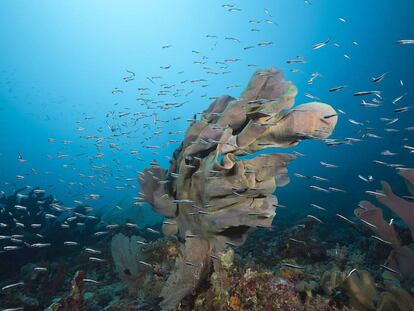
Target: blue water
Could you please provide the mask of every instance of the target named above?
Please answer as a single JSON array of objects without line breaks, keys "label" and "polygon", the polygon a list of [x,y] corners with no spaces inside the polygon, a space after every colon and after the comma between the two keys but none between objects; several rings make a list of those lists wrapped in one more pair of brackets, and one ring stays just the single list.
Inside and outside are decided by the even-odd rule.
[{"label": "blue water", "polygon": [[[364,191],[379,188],[378,180],[389,180],[397,187],[402,185],[394,169],[374,164],[372,160],[390,160],[380,155],[381,151],[388,149],[399,154],[389,161],[413,167],[414,159],[401,145],[413,143],[413,132],[404,131],[405,127],[414,126],[413,110],[398,115],[399,121],[390,127],[402,130],[397,133],[386,133],[380,117],[395,118],[394,108],[413,105],[414,45],[403,46],[395,44],[397,40],[414,38],[413,1],[365,0],[361,1],[313,0],[311,6],[302,0],[255,1],[237,1],[231,2],[242,11],[230,12],[217,1],[2,1],[0,5],[0,190],[8,193],[24,185],[44,188],[69,206],[78,199],[100,209],[109,209],[123,200],[128,204],[140,189],[136,182],[125,182],[125,178],[133,178],[155,158],[166,168],[170,156],[179,143],[166,143],[170,139],[182,140],[183,135],[167,135],[171,131],[186,131],[188,119],[208,106],[212,97],[229,94],[237,98],[256,68],[273,66],[283,69],[287,80],[291,80],[299,89],[296,103],[311,102],[304,94],[309,93],[347,113],[341,116],[332,138],[361,137],[366,127],[372,127],[382,139],[368,138],[355,144],[328,147],[321,142],[303,142],[293,150],[306,154],[290,166],[291,184],[277,192],[280,203],[290,208],[281,212],[281,216],[292,215],[298,218],[309,212],[309,203],[321,204],[330,210],[327,220],[337,212],[350,215],[359,200],[366,198]],[[348,192],[329,195],[312,191],[308,184],[322,184],[294,178],[293,172],[327,177],[330,185]],[[377,109],[360,107],[361,98],[352,96],[355,91],[378,89],[382,91],[383,105]],[[146,97],[166,102],[185,102],[182,107],[164,111],[159,109],[147,110],[138,97]],[[94,141],[80,136],[111,137],[107,122],[130,134],[113,137],[97,148]],[[183,89],[180,97],[156,95],[163,83]],[[228,74],[208,75],[206,71],[219,71],[217,62],[229,58],[240,58],[238,62],[228,64]],[[148,117],[132,123],[131,115],[112,119],[106,115],[113,112],[116,117],[122,112],[145,113]],[[142,222],[160,220],[146,206]],[[290,65],[285,62],[298,56],[305,56],[306,64]],[[370,79],[385,72],[389,73],[381,83],[375,84]],[[339,85],[348,85],[347,89],[329,94],[328,89]],[[358,175],[373,175],[374,181],[368,186]],[[310,86],[307,82],[313,71],[322,74]],[[125,82],[122,78],[129,75],[126,70],[136,73],[135,81]],[[167,121],[162,129],[155,129],[154,118]],[[314,51],[312,46],[328,39],[330,44]],[[338,169],[322,168],[320,161],[336,164]],[[95,201],[85,199],[89,194],[100,194],[101,198]],[[192,79],[207,79],[205,83],[180,83]],[[408,93],[397,105],[391,104],[392,99]],[[145,145],[163,145],[161,150],[146,149]],[[270,46],[258,47],[257,42],[272,41]],[[150,88],[147,95],[141,95],[137,88]],[[352,125],[348,119],[364,122],[364,126]],[[225,40],[225,36],[238,38],[241,43]],[[162,76],[152,84],[146,77]],[[251,24],[248,20],[261,20],[261,24]],[[19,152],[27,162],[18,162]],[[111,93],[116,88],[122,89],[123,93]],[[299,73],[289,72],[292,68],[301,69]],[[153,136],[153,131],[161,131],[160,136]],[[95,158],[99,152],[104,154],[102,159]],[[235,89],[225,89],[232,85],[240,85]],[[139,151],[137,155],[130,155],[131,150]],[[23,180],[16,179],[16,175],[25,176]],[[201,66],[193,61],[206,61]],[[242,49],[255,44],[253,49]],[[264,23],[270,19],[274,24]],[[171,65],[169,69],[159,68]]]}]

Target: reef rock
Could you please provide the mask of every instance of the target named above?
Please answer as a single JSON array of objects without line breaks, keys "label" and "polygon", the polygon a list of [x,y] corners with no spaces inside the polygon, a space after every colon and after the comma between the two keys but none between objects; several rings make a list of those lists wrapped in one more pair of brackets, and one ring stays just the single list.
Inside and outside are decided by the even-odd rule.
[{"label": "reef rock", "polygon": [[[281,71],[272,68],[256,72],[244,93],[237,99],[226,95],[218,98],[202,114],[201,120],[194,120],[190,126],[180,147],[175,151],[168,172],[154,162],[151,167],[144,170],[139,177],[142,197],[151,204],[155,211],[167,218],[163,228],[169,233],[178,232],[179,236],[186,241],[181,258],[177,259],[176,268],[170,276],[162,293],[164,309],[173,309],[181,299],[195,289],[211,265],[211,259],[228,246],[239,246],[245,241],[248,232],[251,228],[271,226],[278,203],[277,198],[273,194],[277,187],[288,184],[287,164],[295,158],[294,155],[269,153],[253,157],[243,157],[268,148],[284,148],[294,146],[304,139],[325,139],[332,133],[337,121],[337,114],[330,105],[315,102],[292,108],[297,91],[291,82],[284,81]],[[167,226],[174,226],[173,230],[169,230]],[[177,291],[178,282],[181,289]]]}]

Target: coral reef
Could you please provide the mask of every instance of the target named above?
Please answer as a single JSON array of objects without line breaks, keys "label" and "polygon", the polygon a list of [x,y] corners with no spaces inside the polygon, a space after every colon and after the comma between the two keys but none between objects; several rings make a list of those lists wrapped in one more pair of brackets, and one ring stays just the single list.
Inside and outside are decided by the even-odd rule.
[{"label": "coral reef", "polygon": [[[214,272],[211,278],[211,285],[207,290],[200,293],[196,296],[192,305],[184,300],[179,310],[270,310],[340,310],[330,307],[329,300],[322,297],[313,292],[318,288],[318,284],[314,281],[301,281],[296,285],[288,280],[267,270],[262,270],[255,267],[244,268],[237,261],[230,269],[226,269],[218,273]],[[309,296],[302,299],[302,293]]]},{"label": "coral reef", "polygon": [[[90,254],[86,251],[76,252],[74,256],[65,256],[53,257],[53,262],[47,260],[35,261],[22,267],[19,273],[1,280],[1,286],[13,283],[22,282],[21,286],[13,288],[7,291],[0,291],[0,300],[1,308],[21,308],[32,311],[44,310],[52,305],[59,310],[66,310],[69,302],[66,297],[72,297],[70,290],[74,275],[79,271],[84,271],[83,282],[82,299],[77,301],[83,305],[79,310],[88,311],[103,310],[107,311],[122,310],[153,310],[159,303],[158,296],[173,268],[179,252],[180,245],[176,238],[162,238],[154,240],[153,234],[145,230],[119,225],[101,239],[88,246],[98,253],[103,262],[97,262],[89,260]],[[139,240],[145,240],[140,249],[139,257],[135,256],[134,251],[130,252],[133,246],[128,243]],[[131,270],[136,264],[140,265],[137,269],[136,278],[132,273],[128,278],[119,270],[121,266]],[[123,259],[114,259],[111,253],[111,242],[119,246],[112,246],[113,250],[122,255]],[[152,263],[152,268],[130,260],[139,258]]]},{"label": "coral reef", "polygon": [[[367,228],[357,225],[339,227],[335,222],[322,224],[307,217],[298,223],[286,223],[271,227],[278,203],[274,194],[275,188],[288,182],[286,165],[295,157],[289,154],[264,154],[254,157],[254,152],[271,147],[290,147],[305,139],[322,139],[327,137],[335,126],[336,114],[328,105],[314,103],[291,109],[296,90],[289,82],[283,81],[281,73],[273,68],[255,74],[247,89],[238,100],[225,96],[218,99],[202,114],[202,119],[192,123],[181,146],[175,152],[169,170],[164,170],[155,162],[140,175],[141,194],[135,199],[139,206],[146,199],[164,219],[163,223],[150,228],[140,228],[131,221],[123,225],[104,225],[97,216],[91,216],[89,207],[81,206],[68,210],[59,202],[39,189],[33,189],[26,194],[20,189],[10,196],[1,196],[2,209],[0,220],[12,235],[5,235],[0,242],[2,246],[12,242],[21,247],[28,262],[18,271],[5,276],[1,286],[8,290],[0,291],[0,307],[30,310],[110,311],[127,310],[221,310],[225,311],[246,310],[357,310],[406,311],[414,309],[412,286],[412,248],[405,236],[412,228],[412,196],[397,197],[387,183],[383,183],[383,195],[378,192],[378,200],[398,215],[408,225],[406,230],[383,221],[382,209],[364,201],[356,212]],[[40,256],[30,245],[19,242],[19,235],[25,235],[30,243],[36,243],[36,233],[52,243]],[[412,171],[400,170],[412,191],[414,176]],[[39,227],[33,228],[24,211],[38,215]],[[76,252],[62,246],[62,241],[80,241]],[[375,244],[359,233],[374,231],[376,239]],[[1,252],[2,263],[7,263],[12,252]],[[347,237],[345,245],[337,242],[343,236]],[[160,237],[161,228],[166,236]],[[8,289],[9,284],[19,284]]]},{"label": "coral reef", "polygon": [[[352,258],[355,245],[342,246],[333,244],[330,249],[334,255],[336,249],[348,259],[338,261],[330,255],[318,261],[301,258],[293,259],[286,253],[282,253],[269,264],[272,255],[263,255],[263,249],[258,249],[257,245],[261,245],[277,254],[278,245],[299,229],[281,228],[272,232],[265,230],[258,230],[249,235],[244,246],[236,249],[228,248],[217,254],[215,268],[191,293],[181,300],[176,310],[182,311],[199,310],[371,310],[393,311],[413,310],[411,295],[397,284],[389,282],[373,263],[365,272],[362,268],[350,273],[355,263]],[[43,310],[52,304],[58,310],[68,310],[69,305],[81,306],[81,311],[92,311],[97,310],[110,311],[129,310],[142,311],[159,310],[161,292],[172,287],[165,286],[176,269],[182,269],[180,261],[186,248],[174,237],[165,237],[154,240],[153,233],[135,227],[119,226],[103,239],[90,246],[103,252],[100,257],[105,258],[105,264],[90,262],[86,254],[79,254],[75,257],[54,258],[53,263],[43,261],[25,265],[16,279],[6,281],[4,285],[22,281],[24,285],[8,290],[7,294],[0,292],[0,302],[3,307],[22,307],[31,311]],[[80,286],[73,286],[73,276],[80,270],[84,271],[82,290]],[[178,294],[182,282],[187,282],[188,275],[184,275],[175,283]],[[318,231],[313,230],[309,239],[321,241]],[[122,267],[135,272],[127,275],[122,271]],[[125,258],[119,260],[111,251],[120,254]],[[249,246],[253,241],[256,245],[252,253]],[[35,271],[38,266],[45,267],[46,271]],[[132,244],[138,241],[139,249]],[[140,262],[150,263],[150,267]],[[287,264],[297,265],[297,269]]]},{"label": "coral reef", "polygon": [[[255,72],[247,88],[238,100],[228,96],[218,97],[202,115],[202,119],[191,124],[181,145],[174,153],[169,170],[164,170],[155,162],[140,175],[141,195],[159,213],[168,219],[164,224],[164,232],[171,234],[178,233],[180,237],[186,241],[175,271],[170,277],[162,293],[164,309],[172,309],[183,298],[198,286],[212,264],[209,256],[215,256],[227,246],[238,246],[244,242],[250,228],[271,226],[278,203],[273,193],[277,186],[283,186],[289,182],[286,166],[295,156],[288,154],[263,154],[250,159],[240,158],[268,148],[294,146],[304,139],[324,139],[330,135],[337,122],[336,112],[328,105],[316,102],[299,106],[291,110],[297,90],[291,83],[283,80],[282,73],[275,68]],[[180,281],[180,293],[173,287]],[[218,269],[216,260],[213,265]]]}]

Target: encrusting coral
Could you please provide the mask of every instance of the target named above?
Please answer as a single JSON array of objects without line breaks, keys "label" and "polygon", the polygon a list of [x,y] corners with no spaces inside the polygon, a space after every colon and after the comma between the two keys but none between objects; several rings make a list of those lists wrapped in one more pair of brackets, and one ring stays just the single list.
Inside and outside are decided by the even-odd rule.
[{"label": "encrusting coral", "polygon": [[[268,148],[292,147],[305,139],[325,139],[332,133],[337,121],[337,114],[331,106],[315,102],[292,108],[297,91],[291,82],[284,81],[282,73],[278,69],[272,68],[256,72],[239,100],[229,96],[218,97],[202,115],[201,121],[195,120],[190,126],[181,145],[174,153],[169,170],[164,170],[155,162],[138,177],[141,187],[141,196],[150,203],[155,211],[167,218],[163,226],[164,233],[173,234],[177,233],[185,241],[174,271],[170,276],[161,294],[163,308],[168,310],[173,308],[187,295],[198,286],[200,282],[207,274],[213,258],[228,246],[239,246],[245,241],[249,229],[259,227],[271,227],[278,201],[273,194],[277,186],[287,185],[288,181],[286,165],[296,157],[290,154],[262,154],[253,158],[245,159],[241,157]],[[220,261],[213,260],[216,270]]]}]

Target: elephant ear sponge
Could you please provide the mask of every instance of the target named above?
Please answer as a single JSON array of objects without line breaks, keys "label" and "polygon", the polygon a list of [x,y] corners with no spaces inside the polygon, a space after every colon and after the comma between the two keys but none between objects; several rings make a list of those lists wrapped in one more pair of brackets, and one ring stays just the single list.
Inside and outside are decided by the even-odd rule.
[{"label": "elephant ear sponge", "polygon": [[[241,245],[245,240],[250,229],[258,227],[271,227],[278,202],[274,193],[277,187],[286,185],[289,181],[287,174],[287,164],[295,158],[292,154],[264,154],[248,159],[240,159],[239,156],[251,154],[264,149],[275,147],[291,147],[306,139],[324,139],[330,136],[337,122],[337,114],[331,106],[316,102],[299,106],[292,109],[297,90],[291,82],[284,80],[282,72],[274,68],[256,71],[239,100],[227,95],[217,98],[201,115],[201,120],[195,120],[190,125],[180,147],[175,150],[169,169],[165,170],[155,164],[140,173],[141,197],[151,204],[154,210],[167,218],[166,224],[170,224],[171,228],[163,228],[165,233],[172,234],[176,232],[185,242],[180,257],[176,263],[176,268],[169,278],[161,295],[163,299],[162,305],[165,310],[174,309],[181,299],[193,291],[204,277],[208,276],[208,269],[213,266],[210,261],[228,247]],[[220,264],[215,260],[214,269]]]}]

